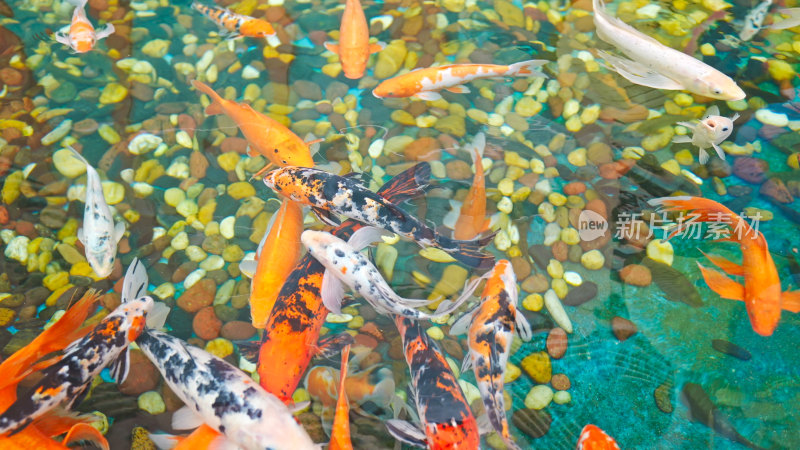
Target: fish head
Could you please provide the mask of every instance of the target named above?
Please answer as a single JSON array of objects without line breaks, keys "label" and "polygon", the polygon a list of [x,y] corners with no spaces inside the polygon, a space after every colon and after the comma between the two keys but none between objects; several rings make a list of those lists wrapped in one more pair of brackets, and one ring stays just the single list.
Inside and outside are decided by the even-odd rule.
[{"label": "fish head", "polygon": [[123,303],[118,307],[123,313],[127,320],[123,321],[128,326],[127,332],[128,340],[131,342],[135,341],[146,327],[146,316],[153,308],[155,304],[154,300],[148,296],[144,296],[133,300]]},{"label": "fish head", "polygon": [[301,234],[301,241],[311,254],[325,266],[336,265],[338,261],[345,257],[347,253],[346,249],[347,245],[340,239],[327,232],[307,230]]},{"label": "fish head", "polygon": [[394,79],[390,79],[381,83],[372,90],[373,95],[378,98],[388,98],[407,97],[413,95],[413,90]]},{"label": "fish head", "polygon": [[116,247],[112,248],[107,248],[110,246],[103,246],[100,250],[94,250],[86,249],[86,259],[96,274],[101,278],[106,278],[112,273],[115,262]]},{"label": "fish head", "polygon": [[239,31],[244,35],[257,38],[265,38],[276,35],[275,30],[269,22],[262,20],[251,20],[242,24]]},{"label": "fish head", "polygon": [[81,36],[83,37],[72,39],[71,41],[73,50],[78,53],[85,53],[90,51],[95,47],[96,41],[93,36]]},{"label": "fish head", "polygon": [[577,445],[577,450],[618,450],[619,447],[615,440],[597,426],[588,423],[581,432]]},{"label": "fish head", "polygon": [[710,141],[717,144],[720,143],[729,137],[733,130],[733,120],[730,118],[712,115],[700,121],[700,125],[707,134]]},{"label": "fish head", "polygon": [[316,366],[309,370],[305,380],[306,389],[311,397],[319,399],[324,405],[334,405],[338,397],[338,392],[339,370],[326,366]]},{"label": "fish head", "polygon": [[703,76],[697,79],[699,90],[699,94],[712,98],[729,101],[743,100],[746,96],[745,92],[729,77],[718,71],[714,71]]}]

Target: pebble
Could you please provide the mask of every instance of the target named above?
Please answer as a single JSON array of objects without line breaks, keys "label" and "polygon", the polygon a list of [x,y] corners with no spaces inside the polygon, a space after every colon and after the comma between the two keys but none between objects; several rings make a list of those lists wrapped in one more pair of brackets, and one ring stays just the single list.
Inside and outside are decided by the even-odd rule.
[{"label": "pebble", "polygon": [[220,223],[220,234],[226,239],[233,239],[235,236],[235,217],[229,216],[223,219]]},{"label": "pebble", "polygon": [[121,101],[127,96],[128,92],[127,88],[117,83],[110,83],[103,88],[102,92],[98,101],[102,104],[110,104],[117,103]]},{"label": "pebble", "polygon": [[72,152],[68,149],[58,149],[53,155],[53,163],[56,169],[63,175],[69,178],[75,178],[86,172],[86,165],[74,156]]},{"label": "pebble", "polygon": [[136,155],[142,155],[156,149],[163,141],[161,137],[148,133],[142,133],[133,138],[128,145],[129,152]]},{"label": "pebble", "polygon": [[209,353],[220,358],[225,358],[230,355],[234,353],[234,347],[231,341],[227,339],[223,338],[215,338],[206,343],[205,350]]},{"label": "pebble", "polygon": [[751,353],[742,347],[732,343],[726,340],[720,339],[713,339],[712,342],[712,348],[720,352],[731,356],[741,360],[746,361],[750,360],[752,356]]},{"label": "pebble", "polygon": [[147,391],[154,391],[158,386],[161,376],[156,368],[148,358],[139,350],[131,350],[129,354],[129,370],[128,375],[122,384],[119,385],[119,391],[127,395],[139,395]]},{"label": "pebble", "polygon": [[520,366],[533,381],[540,384],[547,383],[551,380],[552,374],[552,367],[550,359],[546,352],[536,352],[527,356],[521,361]]},{"label": "pebble", "polygon": [[599,250],[595,249],[596,250],[591,250],[583,254],[580,259],[581,263],[586,269],[591,270],[597,270],[601,269],[604,265],[605,259],[603,255]]},{"label": "pebble", "polygon": [[532,388],[526,396],[524,403],[525,407],[534,410],[541,410],[548,406],[553,399],[554,393],[550,387],[546,385],[537,385]]},{"label": "pebble", "polygon": [[571,387],[571,383],[567,375],[563,374],[554,374],[551,379],[550,383],[553,388],[557,390],[566,390]]},{"label": "pebble", "polygon": [[[522,307],[530,311],[539,311],[543,308],[544,304],[544,300],[542,295],[538,294],[531,294],[526,296],[522,303]],[[545,289],[547,288],[545,284]]]},{"label": "pebble", "polygon": [[557,294],[553,289],[549,289],[544,295],[544,304],[555,322],[568,333],[572,333],[573,329],[572,324]]},{"label": "pebble", "polygon": [[231,321],[224,324],[220,332],[221,337],[232,341],[245,340],[249,339],[255,335],[257,330],[252,325],[250,322],[240,321]]},{"label": "pebble", "polygon": [[512,413],[512,421],[513,425],[530,437],[535,439],[546,435],[550,428],[552,421],[552,417],[545,411],[537,410],[526,408],[520,408]]},{"label": "pebble", "polygon": [[72,127],[72,120],[67,119],[62,122],[55,128],[46,135],[42,137],[41,141],[42,145],[51,145],[59,141],[65,137],[71,131]]},{"label": "pebble", "polygon": [[617,316],[613,317],[611,322],[612,330],[616,338],[621,342],[626,340],[633,335],[637,333],[638,329],[636,325],[631,321],[627,319]]},{"label": "pebble", "polygon": [[553,328],[549,333],[546,342],[547,353],[554,359],[561,359],[565,354],[568,347],[568,342],[567,333],[561,328]]},{"label": "pebble", "polygon": [[159,393],[155,391],[147,391],[140,395],[137,400],[138,407],[152,415],[160,414],[166,411],[166,406],[163,399]]},{"label": "pebble", "polygon": [[220,269],[224,267],[225,261],[221,256],[217,255],[210,255],[204,260],[200,264],[200,268],[209,272]]},{"label": "pebble", "polygon": [[8,258],[13,259],[20,262],[22,265],[26,265],[29,256],[28,251],[28,244],[30,243],[30,239],[26,236],[17,236],[9,241],[3,254]]},{"label": "pebble", "polygon": [[236,182],[228,186],[227,191],[228,195],[232,197],[237,200],[241,200],[241,199],[254,196],[256,193],[255,188],[248,182]]},{"label": "pebble", "polygon": [[571,394],[565,390],[561,390],[554,393],[552,401],[557,404],[566,404],[570,402],[571,400]]},{"label": "pebble", "polygon": [[771,125],[777,127],[785,127],[789,125],[789,119],[787,115],[782,113],[777,113],[772,111],[768,109],[758,109],[755,114],[755,118],[760,122],[767,125]]},{"label": "pebble", "polygon": [[189,313],[194,313],[205,307],[209,306],[213,303],[216,287],[213,280],[208,279],[204,279],[197,282],[189,288],[178,298],[177,303],[178,307]]},{"label": "pebble", "polygon": [[218,337],[223,323],[217,317],[212,306],[206,306],[199,310],[195,315],[192,322],[192,329],[199,338],[206,340],[214,339]]},{"label": "pebble", "polygon": [[671,392],[672,388],[671,383],[665,382],[658,386],[654,391],[654,398],[656,405],[660,411],[669,414],[673,412],[674,408],[671,399]]},{"label": "pebble", "polygon": [[644,287],[649,285],[652,281],[652,276],[650,271],[646,266],[635,264],[631,264],[624,267],[620,270],[619,275],[623,282],[630,285]]},{"label": "pebble", "polygon": [[671,266],[674,259],[674,250],[672,244],[668,241],[663,241],[656,239],[651,241],[647,244],[646,253],[649,258],[655,261]]}]

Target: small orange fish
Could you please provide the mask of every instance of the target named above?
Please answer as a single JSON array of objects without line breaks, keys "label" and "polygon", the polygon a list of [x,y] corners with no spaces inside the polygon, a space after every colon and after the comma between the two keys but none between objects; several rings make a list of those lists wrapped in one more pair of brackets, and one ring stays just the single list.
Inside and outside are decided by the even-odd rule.
[{"label": "small orange fish", "polygon": [[469,240],[473,239],[489,228],[490,219],[486,217],[486,196],[484,174],[482,163],[482,158],[485,145],[485,134],[479,133],[474,139],[471,145],[473,162],[475,166],[475,173],[472,184],[466,197],[462,203],[457,221],[455,225],[453,237],[458,240]]},{"label": "small orange fish", "polygon": [[[718,202],[700,197],[676,196],[650,200],[650,204],[664,206],[666,211],[688,210],[697,216],[695,222],[718,222],[722,219],[726,220],[731,230],[730,237],[725,240],[739,243],[742,253],[742,265],[736,264],[720,256],[706,255],[712,263],[730,275],[744,277],[744,284],[736,282],[714,269],[708,269],[697,263],[708,286],[721,297],[744,302],[753,330],[761,336],[771,336],[779,322],[782,309],[795,313],[800,312],[800,291],[782,291],[780,278],[763,234],[755,230],[742,218]],[[680,227],[671,233],[670,238],[681,231]]]},{"label": "small orange fish", "polygon": [[350,345],[347,345],[342,352],[340,376],[338,391],[339,395],[337,401],[336,409],[329,447],[329,450],[352,450],[353,446],[350,437],[349,404],[345,382],[347,377],[350,349]]},{"label": "small orange fish", "polygon": [[217,443],[223,444],[225,436],[206,424],[202,424],[187,436],[182,436],[159,433],[149,435],[150,439],[155,443],[157,448],[170,448],[176,450],[213,449]]},{"label": "small orange fish", "polygon": [[479,64],[456,64],[417,69],[408,73],[391,78],[380,83],[373,91],[373,95],[379,98],[415,97],[419,99],[432,101],[440,99],[442,95],[436,92],[443,89],[450,92],[459,93],[467,93],[471,91],[463,84],[476,79],[512,76],[533,77],[544,77],[545,75],[536,69],[549,61],[543,60],[529,60],[509,65]]},{"label": "small orange fish", "polygon": [[275,31],[271,24],[265,20],[235,13],[227,9],[213,6],[207,6],[193,1],[191,7],[204,15],[229,32],[231,37],[237,37],[241,36],[257,38],[263,38],[272,37],[276,35]]},{"label": "small orange fish", "polygon": [[324,45],[327,50],[338,54],[346,77],[352,79],[358,79],[363,76],[370,54],[378,52],[384,48],[384,43],[369,44],[369,31],[365,15],[360,0],[346,0],[345,8],[341,21],[339,40],[338,44],[326,42]]},{"label": "small orange fish", "polygon": [[70,1],[75,7],[67,35],[62,30],[54,33],[56,41],[68,46],[78,53],[84,53],[93,49],[97,41],[111,35],[115,30],[113,24],[109,23],[102,29],[96,30],[88,19],[85,12],[85,6],[88,0],[78,0],[78,2]]},{"label": "small orange fish", "polygon": [[258,251],[257,262],[252,260],[243,262],[239,265],[244,270],[254,274],[252,278],[250,300],[252,323],[254,327],[263,329],[268,317],[282,287],[301,255],[300,236],[303,230],[303,215],[302,208],[296,203],[289,200],[284,200],[281,207],[273,216],[272,223],[264,237]]},{"label": "small orange fish", "polygon": [[[197,80],[193,80],[193,86],[208,95],[212,101],[205,111],[207,115],[226,114],[235,122],[251,146],[247,153],[251,156],[258,154],[265,156],[272,164],[280,167],[287,166],[313,167],[314,163],[310,150],[309,145],[285,126],[264,114],[255,111],[251,106],[246,104],[224,99],[207,85]],[[262,172],[271,166],[267,165]]]},{"label": "small orange fish", "polygon": [[588,423],[582,430],[577,445],[577,450],[619,450],[620,448],[615,440],[598,427]]}]

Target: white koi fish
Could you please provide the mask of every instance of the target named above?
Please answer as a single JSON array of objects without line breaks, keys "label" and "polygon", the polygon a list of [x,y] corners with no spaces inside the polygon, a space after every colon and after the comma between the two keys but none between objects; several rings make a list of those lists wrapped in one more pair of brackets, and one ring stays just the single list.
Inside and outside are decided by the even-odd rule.
[{"label": "white koi fish", "polygon": [[71,23],[66,34],[63,29],[54,34],[56,41],[68,46],[78,53],[84,53],[94,49],[96,42],[112,34],[115,30],[113,24],[109,23],[102,29],[96,30],[88,19],[85,12],[85,6],[88,0],[67,0],[75,5]]},{"label": "white koi fish", "polygon": [[491,271],[482,277],[487,280],[482,295],[481,304],[471,312],[461,317],[451,326],[450,333],[456,335],[468,332],[469,353],[465,358],[462,368],[462,373],[472,366],[490,424],[503,439],[509,449],[516,449],[520,447],[512,440],[505,411],[504,391],[504,378],[513,336],[515,329],[524,341],[529,341],[531,337],[531,329],[523,314],[517,311],[518,293],[516,278],[511,263],[507,260],[499,260]]},{"label": "white koi fish", "polygon": [[[171,389],[187,405],[173,414],[172,427],[176,429],[189,429],[198,427],[204,424],[222,434],[213,442],[214,448],[228,448],[226,444],[245,449],[307,450],[318,449],[306,432],[294,419],[289,408],[276,397],[265,390],[245,373],[223,360],[199,348],[186,344],[180,339],[158,331],[145,330],[137,342],[141,349],[156,366]],[[150,435],[156,442],[169,443],[173,438],[167,435]]]},{"label": "white koi fish", "polygon": [[701,164],[705,164],[709,158],[708,153],[704,150],[712,146],[721,159],[725,159],[725,153],[719,146],[722,142],[730,136],[733,130],[733,122],[739,117],[738,113],[730,118],[719,116],[719,108],[715,105],[708,108],[706,115],[696,125],[688,122],[678,122],[678,124],[688,128],[693,134],[691,138],[688,136],[675,136],[672,141],[676,143],[691,143],[699,148],[699,160]]},{"label": "white koi fish", "polygon": [[750,41],[762,28],[763,22],[774,0],[765,0],[759,4],[748,13],[744,20],[742,30],[739,35],[739,38],[743,41]]},{"label": "white koi fish", "polygon": [[642,33],[618,19],[609,15],[606,11],[602,0],[593,0],[594,12],[594,20],[597,36],[602,40],[614,46],[631,59],[627,59],[609,54],[601,50],[597,51],[612,67],[618,74],[636,84],[657,89],[676,90],[684,90],[708,97],[724,100],[740,100],[745,98],[745,93],[732,79],[721,72],[697,59],[681,52],[665,46],[655,39]]},{"label": "white koi fish", "polygon": [[116,256],[117,250],[117,244],[124,234],[125,230],[125,223],[120,222],[115,225],[110,209],[105,199],[99,174],[74,148],[68,146],[75,156],[86,165],[87,182],[83,226],[78,231],[78,238],[85,248],[85,255],[91,267],[99,277],[104,278],[111,274]]},{"label": "white koi fish", "polygon": [[379,313],[400,315],[412,319],[428,319],[435,318],[454,311],[471,296],[477,286],[477,281],[468,284],[462,294],[455,302],[443,301],[435,313],[428,314],[413,308],[429,304],[430,300],[404,298],[396,294],[387,283],[373,264],[359,251],[378,239],[386,231],[373,227],[365,227],[356,231],[347,242],[327,232],[305,230],[301,236],[301,240],[311,255],[319,261],[326,269],[323,276],[321,294],[323,303],[331,312],[340,313],[344,292],[344,283],[366,299]]}]

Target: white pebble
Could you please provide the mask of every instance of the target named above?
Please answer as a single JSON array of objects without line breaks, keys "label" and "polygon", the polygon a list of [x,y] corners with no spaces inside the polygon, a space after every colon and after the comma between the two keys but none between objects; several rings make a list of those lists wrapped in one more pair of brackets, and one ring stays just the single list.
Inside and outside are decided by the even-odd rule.
[{"label": "white pebble", "polygon": [[565,404],[570,402],[571,400],[571,394],[567,391],[557,391],[553,396],[553,402],[557,404]]},{"label": "white pebble", "polygon": [[543,245],[550,246],[560,239],[561,229],[557,222],[552,222],[545,226],[544,234],[544,238]]},{"label": "white pebble", "polygon": [[335,323],[346,323],[350,322],[353,318],[353,316],[349,314],[339,314],[329,313],[326,317],[326,322]]},{"label": "white pebble", "polygon": [[231,216],[226,216],[220,223],[220,234],[227,239],[233,239],[235,236],[235,217]]},{"label": "white pebble", "polygon": [[128,149],[132,154],[141,155],[153,150],[157,148],[163,141],[161,137],[148,133],[144,133],[135,137],[128,145]]},{"label": "white pebble", "polygon": [[582,283],[582,279],[581,275],[576,272],[572,271],[565,272],[563,277],[565,281],[569,284],[573,286],[580,286]]},{"label": "white pebble", "polygon": [[544,300],[545,306],[556,323],[568,333],[572,333],[573,329],[572,324],[559,298],[553,289],[549,289],[544,296]]},{"label": "white pebble", "polygon": [[206,274],[206,270],[202,269],[203,268],[198,268],[190,273],[185,279],[183,283],[184,288],[187,289],[191,288],[194,284],[203,278]]},{"label": "white pebble", "polygon": [[192,139],[186,131],[182,130],[176,133],[176,140],[178,144],[184,147],[189,149],[193,148]]},{"label": "white pebble", "polygon": [[513,208],[513,204],[510,198],[508,197],[502,197],[502,198],[497,204],[497,209],[502,212],[508,214],[512,212]]},{"label": "white pebble", "polygon": [[202,261],[207,257],[207,253],[200,247],[195,245],[189,245],[185,250],[185,252],[190,261],[198,263]]},{"label": "white pebble", "polygon": [[243,68],[242,73],[242,78],[250,80],[250,79],[254,79],[258,78],[260,74],[259,73],[257,69],[248,64]]},{"label": "white pebble", "polygon": [[228,302],[232,296],[235,287],[236,281],[232,279],[229,279],[218,288],[214,300],[213,305],[220,305],[224,304]]},{"label": "white pebble", "polygon": [[169,282],[165,282],[152,291],[152,294],[163,300],[167,298],[172,297],[175,293],[175,289],[173,284]]},{"label": "white pebble", "polygon": [[59,124],[56,128],[42,138],[41,141],[42,145],[51,145],[59,141],[65,137],[71,130],[72,126],[72,120],[67,119]]},{"label": "white pebble", "polygon": [[29,256],[27,247],[30,241],[28,237],[20,235],[13,238],[7,245],[4,253],[7,258],[13,259],[19,261],[22,265],[26,264]]},{"label": "white pebble", "polygon": [[553,399],[553,391],[548,385],[537,385],[532,388],[526,396],[524,404],[527,408],[539,410],[544,409]]},{"label": "white pebble", "polygon": [[788,126],[789,122],[788,115],[781,113],[777,113],[767,109],[761,109],[755,112],[756,119],[762,123],[778,127],[783,127]]},{"label": "white pebble", "polygon": [[181,231],[172,239],[170,244],[173,249],[178,250],[183,250],[187,248],[189,242],[188,235],[185,231]]},{"label": "white pebble", "polygon": [[211,271],[220,269],[224,267],[225,261],[221,256],[217,255],[210,255],[204,260],[200,263],[200,268],[207,271]]}]

